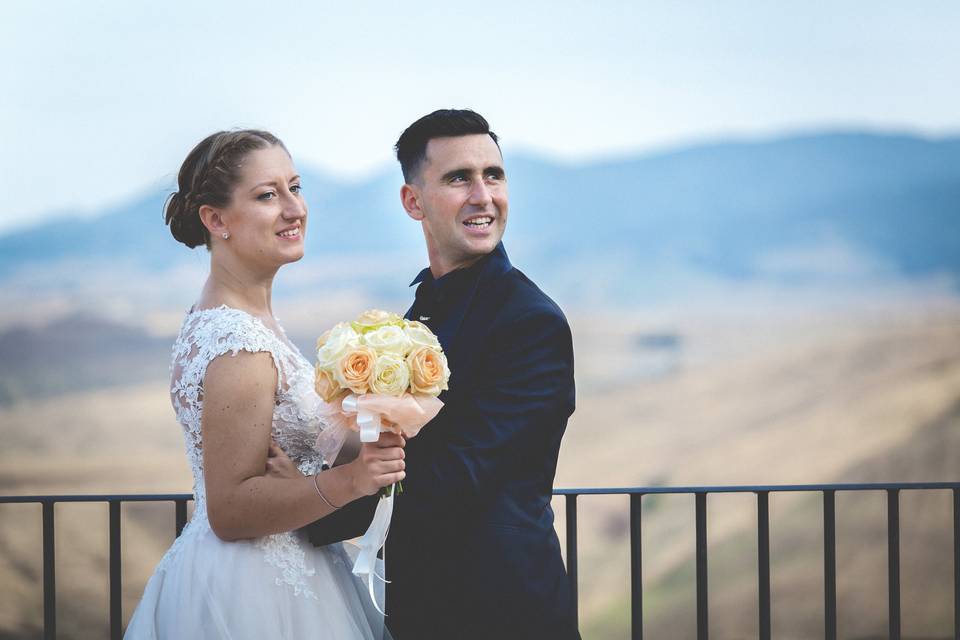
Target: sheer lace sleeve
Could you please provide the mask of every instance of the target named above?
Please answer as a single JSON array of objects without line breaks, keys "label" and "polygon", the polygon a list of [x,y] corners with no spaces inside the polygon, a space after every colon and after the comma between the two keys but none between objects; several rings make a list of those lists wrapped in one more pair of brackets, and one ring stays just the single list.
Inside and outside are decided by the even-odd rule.
[{"label": "sheer lace sleeve", "polygon": [[203,380],[209,363],[217,357],[226,354],[235,355],[241,351],[270,353],[277,371],[277,395],[281,394],[285,384],[285,366],[277,351],[276,337],[257,319],[242,311],[221,307],[192,312],[186,317],[173,348],[171,364],[171,400],[178,420],[184,429],[191,465],[195,472],[201,472],[201,442],[200,423],[202,411]]}]

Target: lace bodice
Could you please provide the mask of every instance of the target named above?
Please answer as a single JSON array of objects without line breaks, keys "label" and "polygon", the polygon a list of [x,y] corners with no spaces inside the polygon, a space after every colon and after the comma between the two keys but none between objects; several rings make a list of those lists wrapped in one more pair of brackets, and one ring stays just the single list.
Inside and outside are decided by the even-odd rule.
[{"label": "lace bodice", "polygon": [[[304,475],[319,472],[323,461],[313,446],[321,427],[318,408],[321,398],[315,393],[313,367],[288,340],[282,332],[278,335],[257,318],[241,310],[221,306],[216,308],[192,311],[187,314],[173,348],[171,366],[171,397],[176,416],[183,429],[187,454],[194,479],[195,510],[190,524],[190,528],[209,527],[207,519],[202,450],[201,418],[203,406],[203,381],[207,367],[214,358],[224,355],[234,356],[240,351],[270,353],[278,375],[272,426],[272,438],[299,466]],[[285,582],[299,594],[305,589],[303,551],[292,532],[263,537],[256,542],[263,548],[266,561],[282,570]]]}]

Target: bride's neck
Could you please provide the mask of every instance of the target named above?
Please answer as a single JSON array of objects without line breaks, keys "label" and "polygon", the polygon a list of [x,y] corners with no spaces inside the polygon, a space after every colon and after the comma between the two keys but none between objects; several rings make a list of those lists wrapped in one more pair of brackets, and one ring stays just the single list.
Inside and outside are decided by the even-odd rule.
[{"label": "bride's neck", "polygon": [[210,272],[201,294],[200,307],[213,307],[221,305],[242,309],[256,315],[272,316],[272,284],[275,273],[256,273],[236,265],[225,264],[221,261],[211,260]]}]

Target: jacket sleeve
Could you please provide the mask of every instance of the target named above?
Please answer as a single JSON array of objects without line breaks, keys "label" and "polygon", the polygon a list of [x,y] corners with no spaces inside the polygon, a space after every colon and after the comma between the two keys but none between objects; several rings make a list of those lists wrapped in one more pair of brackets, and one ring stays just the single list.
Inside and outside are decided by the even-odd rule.
[{"label": "jacket sleeve", "polygon": [[405,503],[404,514],[416,517],[480,499],[506,477],[518,465],[528,464],[547,447],[557,446],[575,403],[572,339],[567,321],[557,308],[544,306],[493,329],[469,388],[461,391],[452,415],[447,420],[451,433],[432,454],[430,465],[408,470],[404,492],[397,498]]},{"label": "jacket sleeve", "polygon": [[322,546],[358,537],[364,533],[372,520],[378,498],[377,494],[352,501],[338,510],[304,527],[311,543],[316,546]]}]

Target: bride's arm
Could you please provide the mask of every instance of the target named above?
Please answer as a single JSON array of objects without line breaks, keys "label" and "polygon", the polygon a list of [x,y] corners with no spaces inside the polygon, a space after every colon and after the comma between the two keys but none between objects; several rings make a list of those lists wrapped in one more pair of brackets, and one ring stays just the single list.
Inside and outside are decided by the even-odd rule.
[{"label": "bride's arm", "polygon": [[315,480],[325,499],[338,508],[405,477],[401,437],[384,434],[378,443],[363,446],[357,458],[351,462],[323,472],[317,477],[282,478],[263,474],[270,444],[277,375],[270,354],[240,351],[236,356],[220,356],[209,363],[204,380],[204,398],[202,420],[203,459],[208,515],[211,527],[217,536],[225,540],[237,540],[297,529],[335,511],[318,494]]}]

